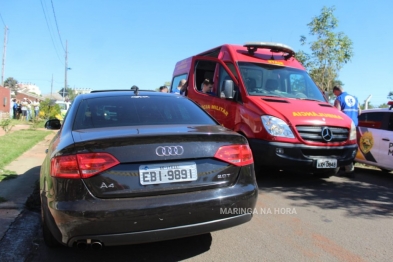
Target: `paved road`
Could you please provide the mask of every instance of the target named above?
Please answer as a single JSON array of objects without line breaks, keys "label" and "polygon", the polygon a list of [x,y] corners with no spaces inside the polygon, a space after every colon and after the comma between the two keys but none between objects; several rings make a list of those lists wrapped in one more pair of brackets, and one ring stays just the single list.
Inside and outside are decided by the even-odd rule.
[{"label": "paved road", "polygon": [[[63,247],[50,249],[45,246],[40,233],[38,212],[26,210],[7,234],[9,240],[25,236],[24,249],[24,259],[31,262],[46,261],[153,261],[162,260],[177,261],[181,260],[196,261],[358,261],[393,261],[393,173],[387,174],[377,170],[358,168],[355,178],[335,177],[325,180],[318,180],[308,176],[295,176],[288,174],[266,174],[258,179],[260,191],[259,198],[252,221],[240,226],[200,236],[156,243],[115,247],[107,247],[100,251],[71,249]],[[20,251],[15,257],[20,258]]]}]

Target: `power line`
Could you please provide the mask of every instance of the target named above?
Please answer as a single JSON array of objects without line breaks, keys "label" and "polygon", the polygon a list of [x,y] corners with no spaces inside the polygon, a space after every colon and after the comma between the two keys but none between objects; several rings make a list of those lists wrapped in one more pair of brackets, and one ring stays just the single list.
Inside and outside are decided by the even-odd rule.
[{"label": "power line", "polygon": [[56,47],[53,39],[51,31],[49,25],[46,14],[42,1],[43,0],[40,0],[40,1],[44,15],[45,19],[48,29],[51,40],[57,56],[60,62],[62,63],[62,60],[61,60]]},{"label": "power line", "polygon": [[2,17],[1,13],[0,12],[0,17],[4,25],[5,27],[6,25]]},{"label": "power line", "polygon": [[66,52],[64,47],[62,41],[60,34],[60,32],[58,26],[57,20],[54,7],[53,2],[52,0],[51,1],[53,14],[55,19],[55,22],[58,34],[63,50]]}]

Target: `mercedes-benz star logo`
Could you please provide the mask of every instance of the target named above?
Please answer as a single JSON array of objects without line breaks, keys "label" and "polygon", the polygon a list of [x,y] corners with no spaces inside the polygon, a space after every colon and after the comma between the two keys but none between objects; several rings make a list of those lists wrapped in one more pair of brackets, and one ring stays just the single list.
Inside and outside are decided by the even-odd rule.
[{"label": "mercedes-benz star logo", "polygon": [[321,132],[321,135],[324,141],[325,140],[327,142],[331,141],[333,137],[333,133],[332,132],[328,127],[324,127]]},{"label": "mercedes-benz star logo", "polygon": [[176,145],[178,146],[160,146],[156,148],[156,151],[155,151],[158,156],[169,156],[182,155],[184,152],[184,150],[182,146]]}]

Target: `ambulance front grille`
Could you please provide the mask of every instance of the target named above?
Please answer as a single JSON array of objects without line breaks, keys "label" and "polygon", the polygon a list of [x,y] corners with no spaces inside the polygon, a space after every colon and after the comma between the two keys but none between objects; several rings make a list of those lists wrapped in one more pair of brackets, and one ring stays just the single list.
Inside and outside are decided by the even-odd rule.
[{"label": "ambulance front grille", "polygon": [[322,136],[322,130],[327,126],[298,126],[296,127],[297,131],[302,138],[302,139],[306,141],[317,142],[323,142],[327,143],[336,142],[340,142],[348,140],[349,134],[349,130],[345,128],[333,127],[328,127],[332,133],[332,139],[329,141],[325,141]]}]

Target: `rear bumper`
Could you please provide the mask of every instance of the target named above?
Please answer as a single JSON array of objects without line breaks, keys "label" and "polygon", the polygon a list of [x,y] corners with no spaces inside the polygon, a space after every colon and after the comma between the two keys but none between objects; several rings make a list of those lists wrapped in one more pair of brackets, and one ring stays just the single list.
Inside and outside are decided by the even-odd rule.
[{"label": "rear bumper", "polygon": [[80,240],[84,241],[87,239],[97,240],[107,246],[123,245],[143,243],[153,242],[172,239],[198,235],[232,227],[245,223],[251,220],[253,214],[247,213],[235,217],[231,217],[223,219],[201,223],[170,228],[161,229],[139,232],[135,232],[119,234],[95,235],[94,236],[88,235],[80,236],[71,238],[67,244],[71,247],[76,242]]},{"label": "rear bumper", "polygon": [[264,166],[278,167],[284,169],[307,171],[312,172],[317,170],[316,165],[317,159],[325,158],[328,159],[336,159],[338,168],[339,167],[347,165],[354,161],[357,150],[357,144],[342,146],[337,146],[333,147],[328,146],[324,147],[320,146],[311,146],[300,144],[295,144],[276,142],[270,142],[258,139],[250,139],[249,141],[254,157],[254,162]]},{"label": "rear bumper", "polygon": [[[85,198],[77,200],[59,201],[42,196],[42,201],[48,226],[57,240],[64,245],[72,246],[79,240],[90,239],[101,242],[105,245],[123,245],[158,241],[202,234],[242,224],[250,220],[252,211],[255,207],[258,195],[258,187],[255,180],[254,165],[244,166],[234,186],[173,194],[127,198],[99,199],[86,192],[79,192]],[[236,210],[243,210],[240,214]],[[87,191],[86,187],[80,188]],[[236,212],[227,211],[231,209]]]}]

